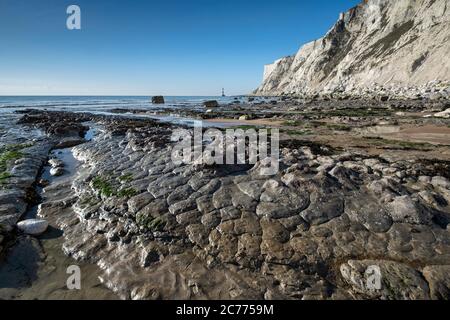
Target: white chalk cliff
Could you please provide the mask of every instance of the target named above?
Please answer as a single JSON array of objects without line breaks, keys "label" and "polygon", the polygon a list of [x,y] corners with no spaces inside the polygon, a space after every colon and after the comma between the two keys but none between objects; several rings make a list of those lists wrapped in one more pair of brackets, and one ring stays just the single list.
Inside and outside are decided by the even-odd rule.
[{"label": "white chalk cliff", "polygon": [[283,58],[265,66],[263,83],[254,93],[258,95],[308,94],[338,92],[347,92],[361,95],[376,88],[383,90],[404,91],[431,83],[448,82],[450,78],[450,0],[365,0],[357,6],[340,15],[339,20],[324,37],[303,46],[296,55]]}]

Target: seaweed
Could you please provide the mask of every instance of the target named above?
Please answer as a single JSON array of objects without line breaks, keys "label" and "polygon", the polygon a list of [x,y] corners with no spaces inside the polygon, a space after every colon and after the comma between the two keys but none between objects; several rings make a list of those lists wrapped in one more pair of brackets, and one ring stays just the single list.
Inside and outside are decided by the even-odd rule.
[{"label": "seaweed", "polygon": [[103,195],[107,197],[111,197],[111,196],[115,195],[115,193],[109,181],[103,177],[97,177],[93,179],[92,184],[93,188],[98,191]]},{"label": "seaweed", "polygon": [[123,198],[127,198],[132,197],[138,194],[137,190],[133,188],[123,188],[119,190],[115,190],[117,189],[112,185],[111,181],[112,180],[105,177],[97,177],[92,180],[92,186],[95,190],[99,191],[100,194],[106,197],[111,197],[115,196]]},{"label": "seaweed", "polygon": [[133,181],[133,174],[129,173],[127,174],[125,174],[119,177],[118,180],[125,183],[129,183],[129,182]]},{"label": "seaweed", "polygon": [[123,198],[129,198],[134,196],[138,194],[137,190],[136,190],[133,188],[126,188],[121,190],[120,189],[117,193],[117,196]]}]

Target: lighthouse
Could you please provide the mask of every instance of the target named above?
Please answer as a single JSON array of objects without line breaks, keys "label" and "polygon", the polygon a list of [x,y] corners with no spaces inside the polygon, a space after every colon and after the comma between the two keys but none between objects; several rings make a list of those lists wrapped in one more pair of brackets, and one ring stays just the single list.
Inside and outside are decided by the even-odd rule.
[{"label": "lighthouse", "polygon": [[225,92],[223,87],[222,90],[222,97],[225,97]]}]

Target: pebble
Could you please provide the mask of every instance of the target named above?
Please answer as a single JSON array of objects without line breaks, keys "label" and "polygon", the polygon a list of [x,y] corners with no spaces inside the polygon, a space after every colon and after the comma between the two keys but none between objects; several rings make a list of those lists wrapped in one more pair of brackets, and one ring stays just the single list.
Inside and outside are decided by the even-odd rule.
[{"label": "pebble", "polygon": [[21,221],[17,224],[18,229],[23,232],[30,235],[40,235],[46,231],[49,225],[47,221],[46,220],[36,219],[31,219],[27,220]]}]

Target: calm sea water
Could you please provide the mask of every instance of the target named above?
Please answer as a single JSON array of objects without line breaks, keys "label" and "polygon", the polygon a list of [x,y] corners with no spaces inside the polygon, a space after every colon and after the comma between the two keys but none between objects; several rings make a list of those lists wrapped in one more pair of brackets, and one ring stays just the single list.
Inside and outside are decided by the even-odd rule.
[{"label": "calm sea water", "polygon": [[171,96],[165,97],[166,104],[162,105],[153,105],[151,102],[151,97],[135,96],[0,96],[0,113],[7,113],[26,108],[33,108],[53,110],[81,111],[96,112],[106,112],[111,109],[115,108],[136,109],[142,109],[181,108],[198,108],[202,107],[202,102],[206,100],[217,100],[221,103],[227,103],[232,101],[235,97],[177,96]]}]

